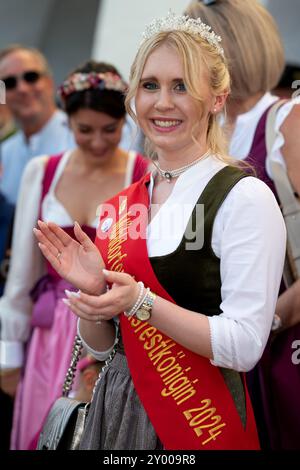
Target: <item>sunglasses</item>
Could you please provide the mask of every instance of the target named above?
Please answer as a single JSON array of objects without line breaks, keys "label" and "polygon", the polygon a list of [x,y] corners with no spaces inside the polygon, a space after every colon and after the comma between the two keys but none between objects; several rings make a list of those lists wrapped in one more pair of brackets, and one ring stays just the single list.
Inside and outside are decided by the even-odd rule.
[{"label": "sunglasses", "polygon": [[5,85],[6,90],[12,90],[16,88],[19,80],[21,79],[25,81],[25,82],[29,84],[33,84],[37,82],[44,74],[44,73],[36,71],[27,71],[22,74],[18,76],[9,76],[5,78],[2,79]]}]

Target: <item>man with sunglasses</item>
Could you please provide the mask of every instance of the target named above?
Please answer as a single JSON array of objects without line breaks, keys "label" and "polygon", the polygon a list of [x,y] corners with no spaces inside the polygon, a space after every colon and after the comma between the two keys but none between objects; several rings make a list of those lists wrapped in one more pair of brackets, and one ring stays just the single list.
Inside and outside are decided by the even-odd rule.
[{"label": "man with sunglasses", "polygon": [[10,203],[16,203],[20,180],[26,163],[33,157],[43,154],[55,154],[74,146],[73,137],[68,127],[66,115],[61,111],[57,109],[54,98],[54,83],[45,57],[36,49],[15,45],[0,51],[0,79],[4,82],[6,93],[6,102],[19,126],[19,131],[2,145],[1,153],[2,175],[0,182],[0,190]]}]

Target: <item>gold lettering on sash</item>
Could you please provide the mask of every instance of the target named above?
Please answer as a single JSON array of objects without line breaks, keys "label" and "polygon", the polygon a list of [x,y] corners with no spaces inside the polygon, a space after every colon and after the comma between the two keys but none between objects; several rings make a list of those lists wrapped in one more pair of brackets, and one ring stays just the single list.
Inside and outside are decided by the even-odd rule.
[{"label": "gold lettering on sash", "polygon": [[126,253],[122,254],[122,247],[123,243],[127,240],[127,236],[128,228],[131,225],[132,221],[129,216],[130,212],[126,213],[113,225],[111,233],[110,240],[108,244],[108,255],[107,257],[108,261],[109,269],[118,272],[124,272],[124,266],[122,260],[127,257]]},{"label": "gold lettering on sash", "polygon": [[[146,322],[143,322],[131,316],[128,320],[135,334],[138,334],[139,341],[144,342],[143,346],[146,351],[148,357],[162,381],[163,385],[161,392],[161,396],[165,398],[171,397],[178,407],[200,392],[198,392],[193,385],[198,382],[198,378],[193,380],[188,377],[187,373],[193,369],[189,366],[184,368],[178,363],[178,359],[183,359],[185,355],[182,350],[174,354],[173,349],[178,345],[171,339],[164,340],[162,335],[158,333],[156,328],[151,326]],[[226,423],[222,421],[222,417],[218,414],[216,407],[212,406],[212,399],[202,399],[200,402],[201,406],[197,408],[185,409],[182,413],[188,424],[193,430],[200,441],[201,445],[204,446],[212,440],[215,440],[222,432],[222,428],[226,427]]]}]

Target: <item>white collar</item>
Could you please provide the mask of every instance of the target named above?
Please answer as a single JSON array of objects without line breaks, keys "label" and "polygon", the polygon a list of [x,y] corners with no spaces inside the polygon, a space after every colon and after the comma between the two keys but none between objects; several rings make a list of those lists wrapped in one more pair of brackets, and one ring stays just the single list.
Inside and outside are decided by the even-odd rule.
[{"label": "white collar", "polygon": [[230,142],[229,154],[238,159],[245,159],[249,154],[253,141],[258,123],[261,117],[264,113],[278,98],[270,93],[266,93],[250,110],[238,116],[236,122],[235,127]]}]

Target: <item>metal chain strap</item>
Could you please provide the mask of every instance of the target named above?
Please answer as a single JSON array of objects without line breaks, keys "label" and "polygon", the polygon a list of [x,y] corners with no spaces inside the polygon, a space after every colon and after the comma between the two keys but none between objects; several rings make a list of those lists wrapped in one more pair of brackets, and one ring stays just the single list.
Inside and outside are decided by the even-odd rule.
[{"label": "metal chain strap", "polygon": [[[67,371],[66,376],[64,381],[62,395],[65,397],[67,397],[72,388],[73,383],[75,376],[77,365],[83,348],[83,344],[78,334],[77,336],[76,334],[73,346],[71,361],[70,365]],[[116,338],[113,349],[110,354],[104,365],[101,369],[98,376],[93,389],[91,402],[93,400],[94,394],[98,383],[100,379],[103,372],[107,369],[109,365],[112,361],[117,351],[117,347],[120,339],[120,328],[121,327],[117,326],[117,331]]]},{"label": "metal chain strap", "polygon": [[72,388],[73,382],[74,381],[77,364],[79,360],[83,346],[80,338],[77,334],[74,341],[70,365],[67,371],[63,386],[63,390],[62,393],[63,397],[67,397]]}]

